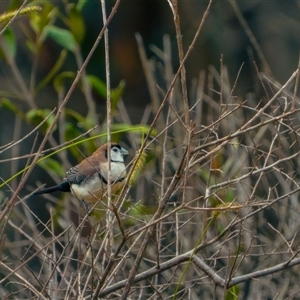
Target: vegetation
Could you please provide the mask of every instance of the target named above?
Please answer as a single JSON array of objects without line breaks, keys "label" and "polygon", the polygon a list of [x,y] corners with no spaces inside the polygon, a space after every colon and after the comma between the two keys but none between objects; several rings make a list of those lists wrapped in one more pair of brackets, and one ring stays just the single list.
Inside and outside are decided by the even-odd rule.
[{"label": "vegetation", "polygon": [[[66,2],[57,3],[46,0],[27,2],[17,8],[14,0],[0,20],[3,27],[0,36],[2,68],[12,75],[13,88],[1,86],[0,114],[10,115],[11,124],[2,124],[1,128],[8,135],[12,132],[10,142],[0,146],[2,180],[0,188],[0,299],[255,299],[290,299],[299,294],[299,235],[300,217],[298,162],[299,150],[299,105],[298,90],[300,67],[296,66],[289,79],[281,86],[273,77],[261,49],[234,0],[230,1],[240,23],[247,33],[263,70],[255,65],[257,88],[260,92],[237,95],[240,71],[232,82],[221,56],[220,68],[211,66],[208,71],[199,70],[199,77],[189,82],[187,63],[197,41],[205,31],[204,25],[208,20],[213,1],[209,1],[198,22],[196,31],[186,51],[182,37],[180,1],[167,0],[173,18],[177,45],[171,43],[172,37],[165,35],[162,48],[151,46],[153,57],[149,56],[149,46],[144,46],[142,35],[135,35],[151,101],[150,106],[144,107],[139,125],[132,122],[133,115],[122,100],[127,87],[122,80],[115,87],[111,87],[111,77],[109,44],[110,36],[107,30],[118,15],[120,0],[113,3],[101,0],[103,25],[86,55],[82,52],[87,31],[83,10],[90,1]],[[127,181],[119,195],[96,204],[91,215],[87,215],[80,203],[70,195],[32,196],[37,184],[60,182],[69,167],[79,162],[107,140],[120,142],[129,152]],[[38,67],[44,63],[43,54],[50,42],[61,47],[56,60],[46,74],[42,77]],[[88,71],[87,67],[99,46],[103,51],[105,62],[105,80]],[[17,54],[25,45],[31,61],[31,70],[26,74]],[[100,115],[96,99],[106,100],[106,115]],[[178,67],[174,69],[174,59]]]}]

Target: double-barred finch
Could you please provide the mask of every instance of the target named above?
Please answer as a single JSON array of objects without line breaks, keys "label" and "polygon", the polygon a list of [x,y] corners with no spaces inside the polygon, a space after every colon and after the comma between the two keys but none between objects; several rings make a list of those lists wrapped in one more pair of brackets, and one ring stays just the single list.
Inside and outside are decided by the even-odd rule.
[{"label": "double-barred finch", "polygon": [[112,143],[110,144],[105,144],[97,149],[91,156],[84,159],[81,163],[67,171],[64,179],[61,184],[40,190],[33,194],[36,195],[55,192],[55,191],[70,192],[77,198],[83,202],[94,203],[96,202],[104,196],[105,198],[107,192],[108,178],[108,170],[109,166],[108,159],[108,151],[110,151],[111,169],[111,193],[114,194],[124,185],[126,174],[126,168],[124,162],[124,158],[129,152],[116,143]]}]

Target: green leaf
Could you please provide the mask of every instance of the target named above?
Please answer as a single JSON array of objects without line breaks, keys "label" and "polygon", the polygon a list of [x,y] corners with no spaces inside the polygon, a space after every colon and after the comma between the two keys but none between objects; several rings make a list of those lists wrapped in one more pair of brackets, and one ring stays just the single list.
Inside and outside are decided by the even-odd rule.
[{"label": "green leaf", "polygon": [[65,175],[65,173],[63,169],[62,168],[62,164],[56,160],[51,158],[46,158],[48,159],[41,160],[38,164],[39,166],[48,172],[60,177],[64,177]]},{"label": "green leaf", "polygon": [[[48,117],[51,112],[51,110],[47,109],[33,109],[29,111],[28,111],[25,116],[26,120],[36,125],[40,124],[43,121]],[[50,127],[54,120],[54,116],[53,113],[41,127],[41,130],[45,132]],[[54,131],[56,128],[53,130]]]},{"label": "green leaf", "polygon": [[[77,136],[90,129],[96,125],[92,124],[91,123],[90,119],[87,115],[86,117],[75,111],[71,109],[66,109],[65,112],[66,118],[68,122],[68,123],[77,124],[73,126],[68,126],[68,138],[65,139],[67,140],[73,139]],[[72,132],[69,130],[72,129],[75,133],[76,131],[76,136],[71,136]],[[87,142],[85,146],[89,147]]]},{"label": "green leaf", "polygon": [[64,137],[66,141],[72,140],[79,136],[81,133],[78,129],[76,125],[70,122],[67,122],[66,126],[65,127],[65,135]]},{"label": "green leaf", "polygon": [[75,119],[77,123],[79,123],[84,124],[86,121],[85,117],[75,111],[71,109],[66,109],[65,112],[67,117],[71,117]]},{"label": "green leaf", "polygon": [[240,297],[239,298],[240,290],[238,285],[234,286],[233,286],[226,291],[225,300],[238,300]]},{"label": "green leaf", "polygon": [[124,80],[122,80],[116,88],[111,91],[111,95],[112,109],[116,109],[117,105],[117,104],[120,100],[124,92],[124,91],[126,84]]},{"label": "green leaf", "polygon": [[[78,137],[82,133],[74,123],[68,122],[66,125],[65,129],[65,133],[64,136],[66,141],[69,141],[74,139]],[[82,150],[81,151],[84,149],[81,149],[81,145],[79,145],[75,147],[69,147],[68,150],[72,155],[75,158],[79,161],[82,160],[82,155],[80,151],[78,151],[78,148]],[[86,147],[86,144],[85,145]]]},{"label": "green leaf", "polygon": [[21,116],[23,115],[22,111],[9,100],[10,99],[5,98],[1,98],[0,101],[0,107],[4,107],[3,108],[8,110],[12,112],[16,115]]},{"label": "green leaf", "polygon": [[51,25],[47,25],[44,30],[42,34],[43,39],[47,38],[45,37],[50,37],[56,42],[64,48],[70,51],[74,51],[76,47],[76,43],[74,38],[72,34],[69,30],[64,29]]},{"label": "green leaf", "polygon": [[[148,133],[150,129],[151,128],[147,125],[134,125],[121,123],[119,124],[112,124],[112,131],[129,132],[135,132],[139,134],[142,132],[144,133]],[[152,136],[156,136],[157,134],[157,132],[154,128],[151,133]]]},{"label": "green leaf", "polygon": [[69,12],[70,12],[68,21],[69,25],[69,27],[74,37],[79,44],[81,43],[85,35],[85,24],[82,17],[81,12],[72,4],[71,3]]},{"label": "green leaf", "polygon": [[106,84],[100,79],[97,77],[93,75],[87,75],[86,78],[89,83],[98,95],[102,97],[106,98],[107,94]]},{"label": "green leaf", "polygon": [[[50,23],[54,23],[55,19],[59,12],[58,8],[54,7],[53,6],[50,2],[43,2],[43,9],[37,14],[33,14],[29,16],[30,22],[30,24],[35,33],[39,36],[41,36],[46,26]],[[44,42],[41,38],[40,43]]]},{"label": "green leaf", "polygon": [[[104,98],[108,97],[107,96],[107,90],[106,85],[102,80],[97,77],[93,75],[88,75],[86,76],[87,80],[98,95]],[[112,109],[115,110],[118,102],[121,98],[124,92],[125,86],[125,82],[123,79],[116,88],[111,90],[111,95]]]},{"label": "green leaf", "polygon": [[67,80],[72,79],[70,80],[75,80],[73,79],[77,76],[72,72],[63,72],[54,77],[53,84],[55,89],[58,94],[63,92],[64,91]]},{"label": "green leaf", "polygon": [[11,28],[8,28],[4,31],[3,36],[3,41],[5,49],[4,53],[6,53],[11,57],[9,58],[14,58],[16,54],[16,50],[17,48],[15,36]]},{"label": "green leaf", "polygon": [[76,7],[78,11],[80,11],[84,8],[85,4],[89,3],[88,2],[88,0],[78,0],[77,6]]},{"label": "green leaf", "polygon": [[10,11],[18,9],[22,3],[21,2],[20,0],[13,0],[9,1],[9,4],[7,8],[7,11]]}]

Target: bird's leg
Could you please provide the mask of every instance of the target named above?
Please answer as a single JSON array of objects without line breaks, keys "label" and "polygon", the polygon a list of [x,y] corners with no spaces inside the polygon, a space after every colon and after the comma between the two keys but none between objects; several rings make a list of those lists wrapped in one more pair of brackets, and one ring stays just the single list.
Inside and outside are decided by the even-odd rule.
[{"label": "bird's leg", "polygon": [[86,202],[85,203],[84,199],[83,199],[80,201],[82,205],[85,210],[87,215],[90,216],[91,215],[91,211],[90,211],[88,206]]}]

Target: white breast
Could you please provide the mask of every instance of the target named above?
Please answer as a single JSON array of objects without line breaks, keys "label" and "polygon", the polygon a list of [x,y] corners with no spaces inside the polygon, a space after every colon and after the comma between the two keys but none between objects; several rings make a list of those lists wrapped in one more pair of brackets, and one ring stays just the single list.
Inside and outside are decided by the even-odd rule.
[{"label": "white breast", "polygon": [[94,178],[85,183],[80,185],[74,184],[72,184],[71,189],[72,194],[77,198],[80,200],[84,200],[88,202],[96,202],[98,197],[99,198],[101,199],[103,194],[106,187],[106,185],[100,180],[99,176],[95,176]]},{"label": "white breast", "polygon": [[[96,173],[94,176],[80,185],[76,184],[71,184],[71,192],[77,199],[81,200],[85,200],[86,202],[90,202],[94,203],[100,200],[104,197],[107,198],[107,186]],[[111,178],[112,182],[117,181],[122,178],[125,178],[126,172],[124,163],[111,163]],[[111,186],[111,191],[113,196],[118,190],[120,190],[123,185],[125,180],[121,181],[122,182],[117,182]],[[106,179],[107,177],[106,165],[101,171],[102,176]]]}]

